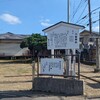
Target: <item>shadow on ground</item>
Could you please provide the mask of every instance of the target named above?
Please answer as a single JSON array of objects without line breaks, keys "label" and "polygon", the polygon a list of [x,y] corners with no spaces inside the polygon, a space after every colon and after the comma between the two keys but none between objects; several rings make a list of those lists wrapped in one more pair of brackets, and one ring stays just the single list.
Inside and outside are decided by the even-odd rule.
[{"label": "shadow on ground", "polygon": [[100,83],[87,83],[87,85],[89,85],[91,87],[95,89],[100,89]]},{"label": "shadow on ground", "polygon": [[21,98],[25,97],[32,98],[47,97],[50,96],[48,97],[53,96],[58,96],[59,98],[59,100],[64,100],[60,97],[62,96],[66,96],[62,94],[63,95],[59,94],[55,94],[42,92],[37,91],[39,92],[35,91],[29,90],[24,90],[22,91],[0,91],[0,100],[3,99],[10,98],[8,99],[15,98]]},{"label": "shadow on ground", "polygon": [[46,94],[38,93],[39,92],[34,92],[31,90],[24,90],[22,91],[0,91],[0,99],[5,98],[12,98],[25,97],[35,97],[44,96],[42,97],[46,96]]},{"label": "shadow on ground", "polygon": [[95,73],[92,71],[81,71],[81,73]]}]

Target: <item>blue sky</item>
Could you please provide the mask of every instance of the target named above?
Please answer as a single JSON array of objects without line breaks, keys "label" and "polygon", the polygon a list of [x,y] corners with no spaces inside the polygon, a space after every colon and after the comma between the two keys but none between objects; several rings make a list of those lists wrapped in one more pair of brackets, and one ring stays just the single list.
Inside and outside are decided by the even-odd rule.
[{"label": "blue sky", "polygon": [[[0,34],[2,33],[11,32],[17,34],[26,34],[39,33],[44,34],[42,33],[42,29],[43,29],[60,21],[67,21],[67,0],[0,0]],[[80,19],[83,17],[87,14],[88,14],[88,9],[87,0],[70,0],[70,22],[72,23],[76,23],[77,21],[77,24],[85,25],[86,26],[86,29],[88,29],[88,26],[87,28],[86,24],[88,24],[88,17],[82,20]],[[100,0],[90,0],[91,2],[91,10],[95,9],[96,8],[100,7]],[[92,14],[92,21],[99,19],[99,13],[100,9],[99,9],[94,12],[96,14]],[[96,23],[92,25],[92,27],[94,31],[98,31],[98,22],[96,22]],[[80,3],[80,5],[78,9],[77,8]]]}]

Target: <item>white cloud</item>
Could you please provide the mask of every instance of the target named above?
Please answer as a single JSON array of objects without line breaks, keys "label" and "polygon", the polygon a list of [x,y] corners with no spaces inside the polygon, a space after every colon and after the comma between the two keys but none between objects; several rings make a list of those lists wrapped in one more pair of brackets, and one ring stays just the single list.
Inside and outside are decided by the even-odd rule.
[{"label": "white cloud", "polygon": [[99,32],[99,26],[96,26],[91,29],[94,31]]},{"label": "white cloud", "polygon": [[41,25],[47,27],[51,25],[50,23],[46,22],[41,22]]},{"label": "white cloud", "polygon": [[16,24],[20,24],[21,22],[19,18],[10,14],[6,13],[5,13],[1,15],[0,14],[0,19],[10,24],[14,24],[12,25]]},{"label": "white cloud", "polygon": [[42,26],[43,26],[47,27],[53,25],[51,24],[49,19],[43,19],[42,17],[42,20],[40,20]]}]

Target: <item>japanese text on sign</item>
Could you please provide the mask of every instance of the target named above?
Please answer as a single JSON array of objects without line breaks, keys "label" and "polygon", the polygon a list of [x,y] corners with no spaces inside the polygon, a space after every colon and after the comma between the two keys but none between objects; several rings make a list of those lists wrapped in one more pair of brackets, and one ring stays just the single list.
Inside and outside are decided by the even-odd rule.
[{"label": "japanese text on sign", "polygon": [[41,59],[40,70],[40,74],[48,74],[53,75],[51,74],[56,75],[63,75],[63,59],[57,58],[43,58]]},{"label": "japanese text on sign", "polygon": [[47,39],[47,45],[48,49],[73,49],[77,48],[78,50],[79,46],[79,35],[76,31],[72,30],[73,31],[68,31],[65,33],[49,33],[47,36],[48,41]]}]

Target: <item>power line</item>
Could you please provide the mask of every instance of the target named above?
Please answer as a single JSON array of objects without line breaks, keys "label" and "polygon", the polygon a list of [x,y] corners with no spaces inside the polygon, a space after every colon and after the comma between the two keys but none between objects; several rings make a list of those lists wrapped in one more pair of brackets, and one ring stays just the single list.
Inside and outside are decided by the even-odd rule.
[{"label": "power line", "polygon": [[78,19],[80,19],[75,23],[78,23],[79,22],[81,17],[84,12],[84,11],[86,8],[88,4],[86,4],[85,7],[82,12]]},{"label": "power line", "polygon": [[100,9],[100,7],[97,8],[91,11],[91,13],[99,9]]},{"label": "power line", "polygon": [[[72,7],[73,10],[72,15],[74,14],[75,10],[75,4],[76,4],[75,0],[74,1]],[[73,21],[74,23],[74,18]]]},{"label": "power line", "polygon": [[[83,19],[85,20],[82,20],[79,24],[83,23],[84,24],[83,22],[87,19]],[[86,24],[88,21],[88,20],[84,23]]]},{"label": "power line", "polygon": [[83,0],[81,0],[75,11],[71,20],[73,19],[79,8]]},{"label": "power line", "polygon": [[[79,20],[79,24],[81,24],[83,22],[85,21],[83,20],[85,20],[89,17],[84,18],[86,19],[81,20]],[[83,24],[83,25],[87,24],[88,21],[87,21],[84,23]],[[92,19],[96,17],[98,17],[98,15],[93,17],[92,18]],[[99,13],[97,12],[93,12],[95,13],[91,13],[94,14]],[[80,22],[80,21],[81,21],[82,22]]]},{"label": "power line", "polygon": [[[79,22],[84,19],[88,17],[89,13],[87,14],[81,18],[78,22]],[[91,14],[95,14],[96,13],[92,13],[95,11],[99,9],[100,9],[100,7],[97,8],[91,11]]]},{"label": "power line", "polygon": [[[92,24],[94,24],[100,20],[98,19],[99,20],[92,21]],[[88,22],[87,27],[89,24]]]}]

